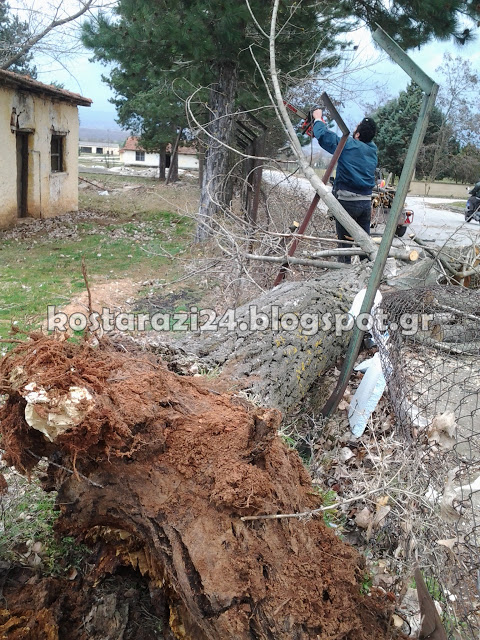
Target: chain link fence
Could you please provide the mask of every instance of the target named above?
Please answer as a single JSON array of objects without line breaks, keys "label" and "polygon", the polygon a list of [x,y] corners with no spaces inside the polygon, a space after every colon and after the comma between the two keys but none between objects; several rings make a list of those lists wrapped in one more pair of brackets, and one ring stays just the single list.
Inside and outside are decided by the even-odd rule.
[{"label": "chain link fence", "polygon": [[400,468],[393,466],[389,483],[393,490],[397,485],[399,498],[390,515],[396,529],[396,543],[391,546],[391,553],[402,558],[405,567],[415,563],[422,568],[430,594],[437,601],[449,639],[473,640],[480,637],[480,292],[457,286],[439,286],[385,294],[382,302],[383,326],[375,331],[392,410],[396,419],[396,436],[405,446],[405,463]]}]

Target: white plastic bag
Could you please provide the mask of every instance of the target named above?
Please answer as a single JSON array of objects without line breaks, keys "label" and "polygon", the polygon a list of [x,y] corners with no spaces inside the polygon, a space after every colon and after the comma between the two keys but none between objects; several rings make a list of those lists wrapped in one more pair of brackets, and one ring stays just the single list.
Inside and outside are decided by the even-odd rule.
[{"label": "white plastic bag", "polygon": [[377,353],[371,358],[364,361],[354,368],[358,371],[365,371],[365,374],[352,399],[349,410],[348,415],[349,422],[352,433],[357,437],[361,436],[365,430],[369,418],[376,407],[385,390],[386,384],[385,378],[383,374],[379,353]]}]

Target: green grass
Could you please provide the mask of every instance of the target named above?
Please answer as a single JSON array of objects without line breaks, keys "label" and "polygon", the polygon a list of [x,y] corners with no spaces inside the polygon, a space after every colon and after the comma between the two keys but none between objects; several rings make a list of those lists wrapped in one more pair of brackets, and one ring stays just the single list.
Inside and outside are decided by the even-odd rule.
[{"label": "green grass", "polygon": [[321,493],[324,508],[331,506],[333,509],[324,511],[323,516],[324,522],[328,527],[339,528],[345,523],[345,516],[338,511],[338,507],[333,505],[337,505],[339,498],[336,492],[332,490],[328,490]]},{"label": "green grass", "polygon": [[363,577],[362,579],[362,583],[360,589],[361,594],[364,595],[368,595],[370,592],[373,582],[372,576],[368,573],[366,572]]},{"label": "green grass", "polygon": [[[86,289],[82,274],[82,258],[85,258],[90,285],[129,278],[135,282],[174,278],[180,270],[179,263],[165,255],[180,256],[191,243],[194,222],[177,211],[194,207],[196,194],[186,186],[168,191],[146,179],[103,176],[93,178],[119,190],[106,197],[99,196],[95,188],[80,192],[80,209],[92,213],[92,217],[68,216],[40,226],[20,226],[0,241],[0,338],[8,338],[13,323],[24,332],[40,327],[46,319],[48,305],[65,306],[74,297]],[[35,567],[47,574],[58,575],[80,565],[89,550],[70,537],[56,539],[53,528],[59,512],[55,510],[55,494],[43,492],[38,484],[7,471],[9,494],[0,498],[0,558]],[[123,191],[121,186],[129,183],[139,184],[149,188]],[[172,197],[178,196],[178,207],[159,197],[162,193]],[[61,233],[61,237],[45,230],[52,227]],[[6,344],[0,344],[0,353],[8,348]],[[146,295],[143,288],[138,297]],[[72,339],[80,339],[76,333]]]},{"label": "green grass", "polygon": [[[88,274],[92,284],[99,281],[116,280],[129,277],[134,279],[157,277],[162,270],[174,267],[168,257],[161,255],[165,250],[174,257],[184,250],[190,240],[192,228],[192,220],[170,212],[149,210],[143,213],[138,213],[135,220],[127,220],[117,213],[102,224],[88,221],[80,221],[72,232],[72,238],[53,239],[41,234],[32,241],[31,237],[3,241],[0,245],[0,339],[8,336],[12,321],[22,331],[28,331],[41,325],[46,317],[47,305],[65,305],[72,297],[85,289],[81,268],[82,258],[85,258]],[[112,233],[121,228],[122,237],[115,237]]]},{"label": "green grass", "polygon": [[54,533],[54,525],[59,513],[55,508],[55,493],[44,493],[36,481],[30,482],[17,475],[6,498],[2,498],[0,525],[1,530],[0,541],[0,558],[28,566],[36,567],[47,575],[61,575],[73,568],[79,568],[83,560],[90,552],[86,546],[79,544],[71,537],[57,538]]}]

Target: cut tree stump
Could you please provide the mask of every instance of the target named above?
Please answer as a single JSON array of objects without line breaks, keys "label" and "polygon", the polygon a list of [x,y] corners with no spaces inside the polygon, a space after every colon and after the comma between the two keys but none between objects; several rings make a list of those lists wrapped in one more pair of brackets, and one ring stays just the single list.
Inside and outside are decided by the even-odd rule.
[{"label": "cut tree stump", "polygon": [[[318,518],[243,522],[240,517],[248,515],[302,512],[322,504],[296,452],[287,448],[276,433],[281,419],[278,410],[255,408],[229,395],[212,392],[195,379],[175,375],[150,354],[119,353],[103,342],[95,348],[86,343],[76,344],[36,334],[28,342],[18,346],[0,361],[0,391],[8,396],[0,414],[4,461],[27,474],[43,455],[51,461],[44,485],[58,490],[59,517],[56,532],[103,547],[96,570],[98,576],[112,573],[119,562],[138,570],[149,583],[151,598],[160,593],[166,604],[164,637],[194,640],[308,640],[378,640],[390,638],[389,621],[391,605],[378,594],[362,595],[364,572],[361,557]],[[66,638],[61,619],[62,608],[47,599],[47,609],[36,620],[49,620],[48,630],[37,627],[34,635],[11,635],[15,638]],[[68,634],[69,640],[90,639],[83,619]]]}]

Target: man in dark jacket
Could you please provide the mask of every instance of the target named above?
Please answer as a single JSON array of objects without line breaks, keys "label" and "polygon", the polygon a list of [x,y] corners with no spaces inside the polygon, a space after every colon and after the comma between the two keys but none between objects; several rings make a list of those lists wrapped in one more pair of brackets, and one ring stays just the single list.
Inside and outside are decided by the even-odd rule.
[{"label": "man in dark jacket", "polygon": [[[376,133],[376,124],[372,118],[364,118],[358,125],[353,134],[347,141],[337,164],[336,176],[333,187],[333,193],[344,208],[366,233],[370,234],[371,206],[371,198],[372,190],[375,184],[375,170],[377,166],[377,146],[371,141]],[[334,132],[328,129],[322,118],[322,109],[316,109],[313,113],[314,122],[313,133],[322,148],[333,154],[340,140]],[[337,235],[340,240],[344,240],[348,234],[341,224],[336,222]],[[339,261],[348,263],[352,262],[350,256],[340,257]],[[339,243],[340,247],[345,247],[350,245]]]},{"label": "man in dark jacket", "polygon": [[474,197],[480,198],[480,181],[478,181],[472,188],[469,192],[470,195]]}]

